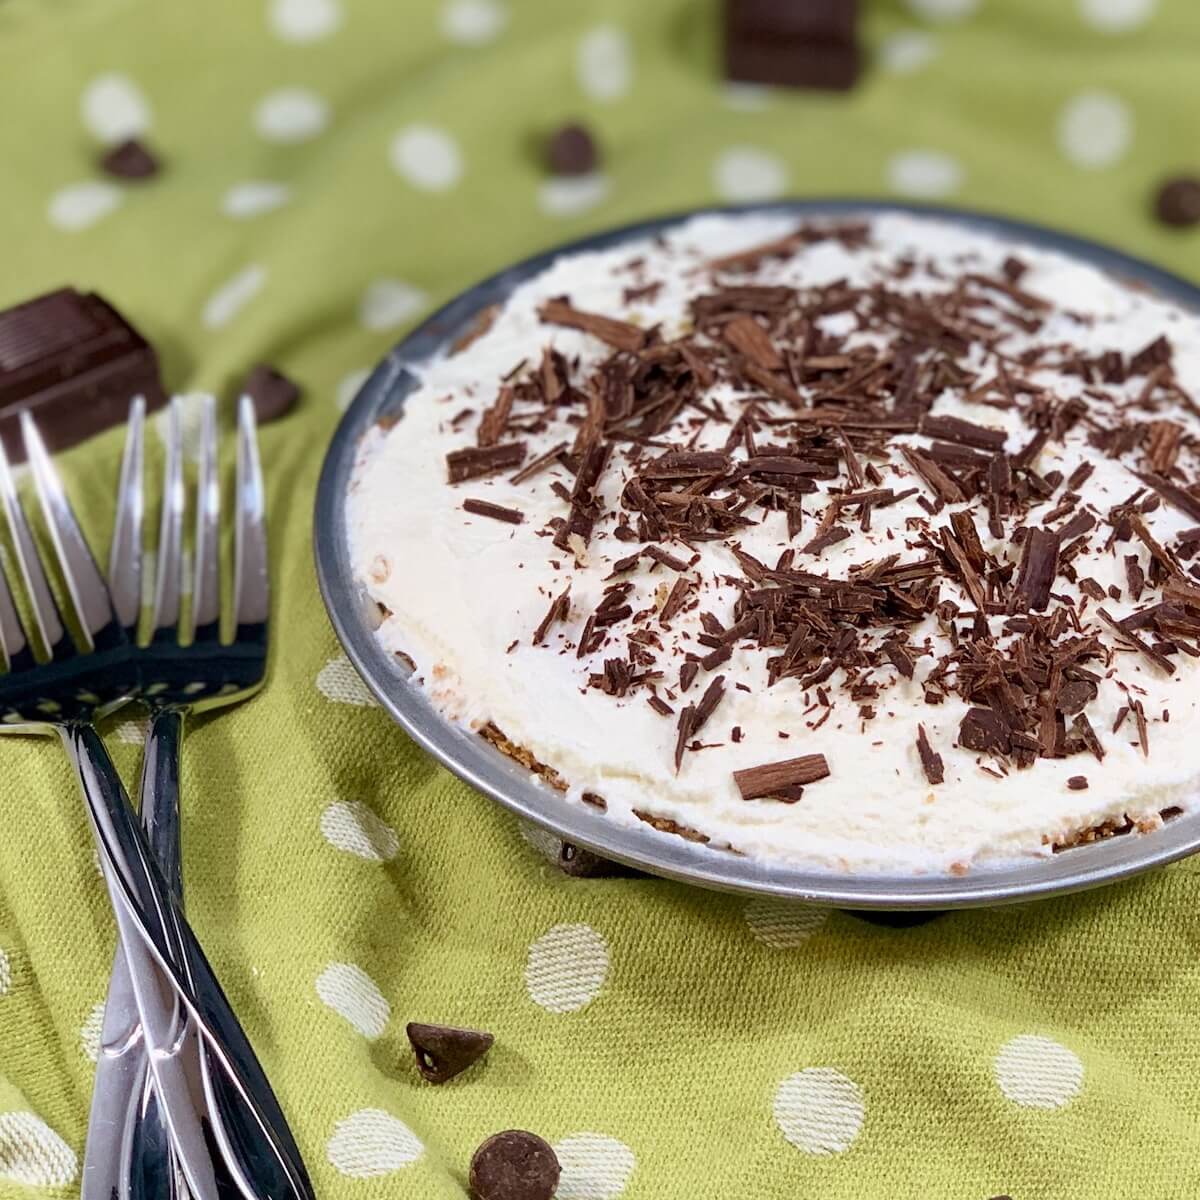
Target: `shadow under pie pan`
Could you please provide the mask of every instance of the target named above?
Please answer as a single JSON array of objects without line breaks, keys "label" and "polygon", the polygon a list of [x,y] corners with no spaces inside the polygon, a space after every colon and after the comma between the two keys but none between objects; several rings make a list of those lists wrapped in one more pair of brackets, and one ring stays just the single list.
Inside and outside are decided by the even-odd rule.
[{"label": "shadow under pie pan", "polygon": [[663,232],[700,214],[755,213],[811,219],[904,212],[941,218],[973,230],[1071,256],[1195,312],[1200,312],[1200,289],[1157,268],[1097,244],[1051,230],[998,217],[950,209],[859,200],[808,200],[686,212],[591,236],[523,261],[463,292],[404,339],[373,372],[344,415],[327,451],[317,491],[314,537],[319,584],[332,624],[349,658],[385,710],[420,745],[471,786],[561,838],[647,872],[705,887],[854,909],[932,910],[1027,901],[1111,883],[1200,850],[1200,811],[1177,816],[1152,833],[1111,837],[1012,865],[976,867],[964,875],[846,874],[739,856],[642,825],[629,828],[583,806],[567,803],[560,793],[478,735],[449,722],[376,639],[377,609],[353,576],[345,522],[345,506],[357,445],[374,423],[397,417],[418,382],[411,368],[438,355],[471,330],[482,313],[565,253],[606,249]]}]

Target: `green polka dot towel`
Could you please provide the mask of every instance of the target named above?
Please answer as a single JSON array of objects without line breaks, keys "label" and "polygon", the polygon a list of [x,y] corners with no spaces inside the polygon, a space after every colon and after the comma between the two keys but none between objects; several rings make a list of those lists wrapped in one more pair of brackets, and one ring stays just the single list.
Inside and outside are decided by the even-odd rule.
[{"label": "green polka dot towel", "polygon": [[[993,209],[1091,234],[1200,278],[1200,238],[1154,224],[1149,199],[1164,176],[1196,165],[1200,6],[1186,0],[867,0],[862,6],[871,67],[850,95],[785,94],[717,79],[717,0],[216,0],[193,6],[135,0],[0,0],[1,304],[69,283],[108,295],[158,346],[169,388],[189,397],[229,391],[253,361],[271,361],[305,386],[302,407],[264,432],[280,636],[269,689],[251,704],[193,729],[184,762],[185,836],[191,915],[277,1086],[322,1196],[462,1198],[472,1149],[497,1129],[530,1128],[552,1142],[562,1163],[562,1200],[961,1198],[1191,1197],[1199,1193],[1200,876],[1191,862],[1100,893],[1000,911],[956,914],[910,930],[879,929],[844,914],[701,893],[650,879],[581,880],[560,874],[547,841],[436,768],[386,719],[341,654],[318,601],[309,551],[311,501],[323,446],[367,371],[413,322],[471,282],[517,258],[586,231],[692,205],[803,193],[914,197]],[[114,931],[80,805],[61,755],[38,742],[4,741],[0,850],[0,1199],[75,1196]],[[410,1019],[490,1029],[497,1041],[487,1058],[442,1088],[421,1081],[403,1030]],[[120,447],[114,432],[64,456],[72,493],[98,545],[106,542]],[[567,180],[546,177],[537,147],[566,120],[584,121],[602,150],[596,170]],[[94,166],[105,147],[139,136],[164,160],[157,179],[121,183]],[[142,730],[132,714],[109,737],[126,779],[135,778]]]}]

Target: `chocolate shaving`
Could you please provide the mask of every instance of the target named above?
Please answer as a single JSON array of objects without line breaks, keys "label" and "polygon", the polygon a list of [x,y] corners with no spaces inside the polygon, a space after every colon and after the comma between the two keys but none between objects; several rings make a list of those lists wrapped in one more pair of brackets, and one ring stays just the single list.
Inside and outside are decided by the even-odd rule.
[{"label": "chocolate shaving", "polygon": [[942,784],[944,780],[944,764],[942,756],[934,751],[929,741],[924,725],[918,724],[917,747],[923,770],[928,781],[932,785]]},{"label": "chocolate shaving", "polygon": [[812,754],[733,772],[733,778],[744,801],[768,798],[781,798],[790,802],[799,798],[795,790],[824,779],[831,774],[824,754]]},{"label": "chocolate shaving", "polygon": [[596,337],[618,350],[634,353],[642,349],[647,336],[642,329],[627,322],[575,309],[564,299],[548,300],[538,312],[542,322],[577,329]]},{"label": "chocolate shaving", "polygon": [[550,628],[557,622],[567,621],[570,607],[570,585],[553,600],[544,618],[535,631],[532,640],[533,645],[542,644]]},{"label": "chocolate shaving", "polygon": [[1175,672],[1174,664],[1131,630],[1117,622],[1104,608],[1100,606],[1097,610],[1097,615],[1119,635],[1137,648],[1148,659],[1166,673],[1172,676]]},{"label": "chocolate shaving", "polygon": [[1025,538],[1016,586],[1016,595],[1022,599],[1027,607],[1036,612],[1045,611],[1049,602],[1050,591],[1058,571],[1059,537],[1056,533],[1038,529],[1030,529]]},{"label": "chocolate shaving", "polygon": [[526,453],[526,442],[515,442],[486,448],[468,447],[447,453],[448,482],[454,484],[488,476],[521,465]]},{"label": "chocolate shaving", "polygon": [[468,498],[464,501],[462,506],[465,511],[472,514],[486,517],[514,525],[521,524],[524,520],[524,513],[520,510],[506,507],[481,499]]}]

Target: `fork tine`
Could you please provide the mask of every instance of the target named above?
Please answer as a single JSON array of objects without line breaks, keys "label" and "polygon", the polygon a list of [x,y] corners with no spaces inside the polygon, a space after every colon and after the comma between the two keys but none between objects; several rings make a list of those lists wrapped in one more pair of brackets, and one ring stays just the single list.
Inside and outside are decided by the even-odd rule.
[{"label": "fork tine", "polygon": [[182,553],[182,530],[185,500],[183,470],[182,402],[178,396],[171,400],[168,415],[168,433],[158,548],[157,575],[152,623],[153,635],[156,640],[176,640],[180,606]]},{"label": "fork tine", "polygon": [[11,592],[6,571],[0,569],[0,649],[4,654],[9,671],[17,671],[34,664],[32,653]]},{"label": "fork tine", "polygon": [[31,414],[27,410],[21,413],[21,430],[44,518],[79,622],[90,649],[94,646],[98,635],[112,623],[114,615],[105,580],[83,535],[65,492],[60,476],[53,464]]},{"label": "fork tine", "polygon": [[137,395],[131,403],[119,484],[116,520],[110,550],[108,577],[113,606],[122,625],[130,632],[136,630],[141,610],[141,584],[143,563],[142,528],[144,513],[143,483],[145,398]]},{"label": "fork tine", "polygon": [[235,566],[234,598],[235,616],[238,628],[265,625],[269,614],[269,593],[264,490],[257,441],[253,403],[249,396],[242,395],[239,406],[236,483]]},{"label": "fork tine", "polygon": [[32,603],[35,623],[44,646],[52,657],[59,657],[70,651],[70,642],[66,635],[30,530],[20,505],[6,454],[0,443],[0,498],[3,504],[5,519],[14,543],[21,575]]},{"label": "fork tine", "polygon": [[219,639],[220,595],[219,541],[219,494],[216,407],[215,397],[209,395],[204,401],[201,441],[201,455],[197,494],[196,529],[193,580],[193,630],[196,640],[215,640]]}]

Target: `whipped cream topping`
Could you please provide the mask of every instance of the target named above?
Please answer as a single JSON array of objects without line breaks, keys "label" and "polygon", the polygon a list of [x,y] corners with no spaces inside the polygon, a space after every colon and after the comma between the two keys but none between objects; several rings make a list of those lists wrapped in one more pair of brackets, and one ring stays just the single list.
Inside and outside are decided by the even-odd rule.
[{"label": "whipped cream topping", "polygon": [[[1165,576],[1188,588],[1195,520],[1135,475],[1165,466],[1160,438],[1175,442],[1179,484],[1198,475],[1190,395],[1200,389],[1200,320],[1069,258],[982,235],[948,222],[897,215],[870,219],[866,238],[802,238],[786,252],[713,271],[711,261],[790,235],[796,222],[776,217],[700,217],[658,240],[563,258],[515,292],[482,335],[462,351],[416,367],[421,381],[394,427],[373,429],[361,444],[347,512],[355,573],[384,613],[377,635],[387,649],[410,660],[434,704],[451,720],[478,731],[491,724],[562,777],[567,805],[602,797],[612,821],[669,823],[747,855],[858,872],[941,872],[1039,854],[1107,822],[1155,828],[1164,809],[1193,807],[1200,774],[1190,750],[1200,736],[1195,635],[1168,637],[1150,625],[1113,630],[1098,611],[1119,622],[1163,602]],[[932,436],[904,427],[876,443],[853,440],[860,471],[870,465],[878,482],[852,482],[846,462],[797,498],[802,515],[793,537],[784,509],[746,508],[746,523],[709,540],[672,537],[659,543],[675,566],[646,557],[621,565],[647,544],[627,503],[629,482],[669,445],[725,453],[734,420],[752,404],[758,447],[787,440],[797,405],[836,405],[837,379],[819,370],[776,373],[778,395],[717,370],[658,440],[619,443],[598,477],[592,530],[562,537],[576,475],[562,455],[518,483],[506,471],[449,484],[446,455],[476,446],[480,419],[509,385],[537,371],[547,347],[561,355],[569,386],[582,386],[615,351],[593,333],[543,321],[546,303],[567,296],[571,307],[656,331],[659,344],[694,335],[694,301],[732,286],[795,288],[802,298],[844,286],[911,298],[948,295],[969,279],[1011,280],[1014,256],[1023,266],[1015,299],[987,285],[994,308],[982,307],[953,355],[964,376],[934,373],[928,418],[957,418],[985,431],[1032,483],[997,537],[984,495],[946,501],[921,470]],[[894,628],[858,629],[853,642],[870,662],[831,659],[776,679],[770,660],[782,652],[742,638],[682,692],[680,666],[708,656],[748,603],[747,561],[833,580],[853,580],[892,555],[897,565],[938,559],[934,599]],[[1002,750],[963,726],[981,699],[962,695],[943,659],[974,638],[1018,658],[1029,626],[1062,610],[1060,637],[1097,637],[1099,652],[1066,669],[1077,698],[1059,703],[1057,755],[1040,754],[1036,728]],[[587,398],[543,412],[515,403],[501,442],[523,442],[523,465],[578,437]],[[781,797],[744,798],[734,773],[807,755],[824,755],[829,775]],[[809,306],[816,336],[847,354],[886,353],[890,336],[846,307],[823,313]],[[1068,530],[1041,610],[1029,613],[1028,531]],[[939,535],[957,513],[970,513],[987,566],[972,581]],[[680,748],[679,715],[721,676],[720,700],[700,731]],[[817,538],[833,498],[868,489],[900,497],[880,506],[837,508],[824,527],[850,531],[838,541]],[[1125,365],[1165,335],[1170,366],[1150,354],[1136,373],[1078,367],[1118,353]],[[624,584],[616,600],[630,613],[579,642],[608,589]],[[688,580],[686,604],[665,623],[658,614],[679,577]],[[645,680],[606,686],[606,663],[618,657]],[[1098,434],[1129,423],[1156,427],[1132,439]],[[1051,691],[1049,741],[1062,678],[1034,680]],[[922,369],[938,357],[936,336],[915,357]],[[921,762],[919,726],[941,768]],[[522,516],[518,525],[485,513],[490,504]],[[746,469],[747,449],[730,451],[736,469]],[[994,576],[984,612],[977,587]],[[882,650],[888,642],[906,648],[895,661]],[[1075,724],[1082,705],[1091,739]]]}]

